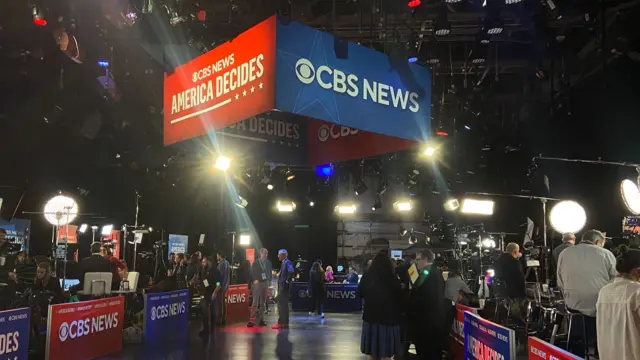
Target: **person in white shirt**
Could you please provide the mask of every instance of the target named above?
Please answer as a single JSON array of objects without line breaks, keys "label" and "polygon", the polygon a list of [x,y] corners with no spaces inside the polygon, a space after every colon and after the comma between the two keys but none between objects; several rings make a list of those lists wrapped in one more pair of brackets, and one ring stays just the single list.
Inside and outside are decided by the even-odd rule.
[{"label": "person in white shirt", "polygon": [[[597,230],[588,230],[583,235],[580,244],[565,249],[560,254],[558,260],[557,278],[558,286],[562,289],[566,306],[569,311],[583,313],[588,345],[596,345],[596,304],[600,290],[617,276],[615,268],[615,257],[609,250],[604,249],[605,241],[605,235]],[[585,356],[585,348],[581,321],[576,318],[572,323],[572,339],[569,339],[569,351],[580,358]]]},{"label": "person in white shirt", "polygon": [[597,304],[597,332],[598,346],[600,353],[600,360],[640,360],[640,250],[630,250],[624,246],[620,250],[621,254],[617,260],[616,268],[620,275],[610,284],[603,287],[599,294]]}]

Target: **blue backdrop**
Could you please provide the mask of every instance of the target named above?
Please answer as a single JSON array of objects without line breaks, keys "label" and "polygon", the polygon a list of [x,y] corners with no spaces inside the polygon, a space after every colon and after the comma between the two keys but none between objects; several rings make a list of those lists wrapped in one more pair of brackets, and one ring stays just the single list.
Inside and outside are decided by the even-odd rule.
[{"label": "blue backdrop", "polygon": [[[343,313],[362,311],[362,300],[357,292],[358,284],[327,284],[326,298],[324,304],[324,312],[338,312]],[[312,299],[306,294],[308,283],[304,282],[294,282],[291,291],[292,310],[297,311],[309,311]]]},{"label": "blue backdrop", "polygon": [[23,308],[14,310],[0,312],[0,360],[27,360],[28,358],[30,319],[30,308]]},{"label": "blue backdrop", "polygon": [[171,292],[161,293],[153,293],[145,295],[144,341],[148,344],[155,344],[161,342],[186,342],[188,338],[189,302],[190,302],[189,291],[185,289]]},{"label": "blue backdrop", "polygon": [[331,34],[322,32],[296,22],[285,24],[278,20],[276,40],[277,59],[276,64],[276,109],[363,130],[411,140],[425,141],[430,128],[431,76],[429,69],[407,62],[406,58],[392,58],[382,53],[336,38]]},{"label": "blue backdrop", "polygon": [[515,350],[516,346],[515,331],[489,321],[477,315],[465,311],[464,318],[464,336],[465,360],[490,359],[516,360]]}]

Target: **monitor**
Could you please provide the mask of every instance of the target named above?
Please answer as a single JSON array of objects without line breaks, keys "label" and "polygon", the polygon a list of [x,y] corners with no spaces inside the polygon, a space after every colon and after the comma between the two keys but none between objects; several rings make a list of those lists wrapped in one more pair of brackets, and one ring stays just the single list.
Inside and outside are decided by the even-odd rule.
[{"label": "monitor", "polygon": [[[69,291],[69,288],[72,286],[76,286],[80,284],[80,280],[78,279],[66,279],[64,282],[65,282],[63,291]],[[59,279],[61,288],[63,286],[63,279]]]},{"label": "monitor", "polygon": [[391,250],[391,258],[394,259],[402,259],[402,250]]}]

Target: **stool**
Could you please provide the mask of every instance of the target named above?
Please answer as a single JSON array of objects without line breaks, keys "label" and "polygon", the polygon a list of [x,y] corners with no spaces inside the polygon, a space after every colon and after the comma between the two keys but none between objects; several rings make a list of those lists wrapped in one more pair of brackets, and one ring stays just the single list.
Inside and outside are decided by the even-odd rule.
[{"label": "stool", "polygon": [[[568,309],[565,305],[561,309],[557,309],[556,314],[563,316],[565,320],[568,319],[568,328],[566,336],[567,337],[565,349],[568,351],[571,338],[572,328],[573,321],[574,317],[579,317],[582,321],[582,335],[584,346],[585,360],[589,360],[588,349],[588,344],[586,330],[585,319],[583,314],[579,312]],[[551,341],[552,345],[555,341],[558,325],[556,324],[553,329],[552,334]]]}]

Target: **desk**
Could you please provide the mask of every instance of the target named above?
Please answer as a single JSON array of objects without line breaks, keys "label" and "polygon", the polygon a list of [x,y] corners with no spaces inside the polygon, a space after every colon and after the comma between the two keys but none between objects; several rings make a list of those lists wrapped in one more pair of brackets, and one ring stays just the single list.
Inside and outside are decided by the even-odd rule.
[{"label": "desk", "polygon": [[[358,284],[326,284],[326,298],[324,304],[324,312],[336,312],[340,313],[357,312],[362,311],[362,300],[357,292]],[[309,311],[311,304],[311,300],[306,294],[308,283],[304,282],[292,282],[291,293],[292,311]]]}]

